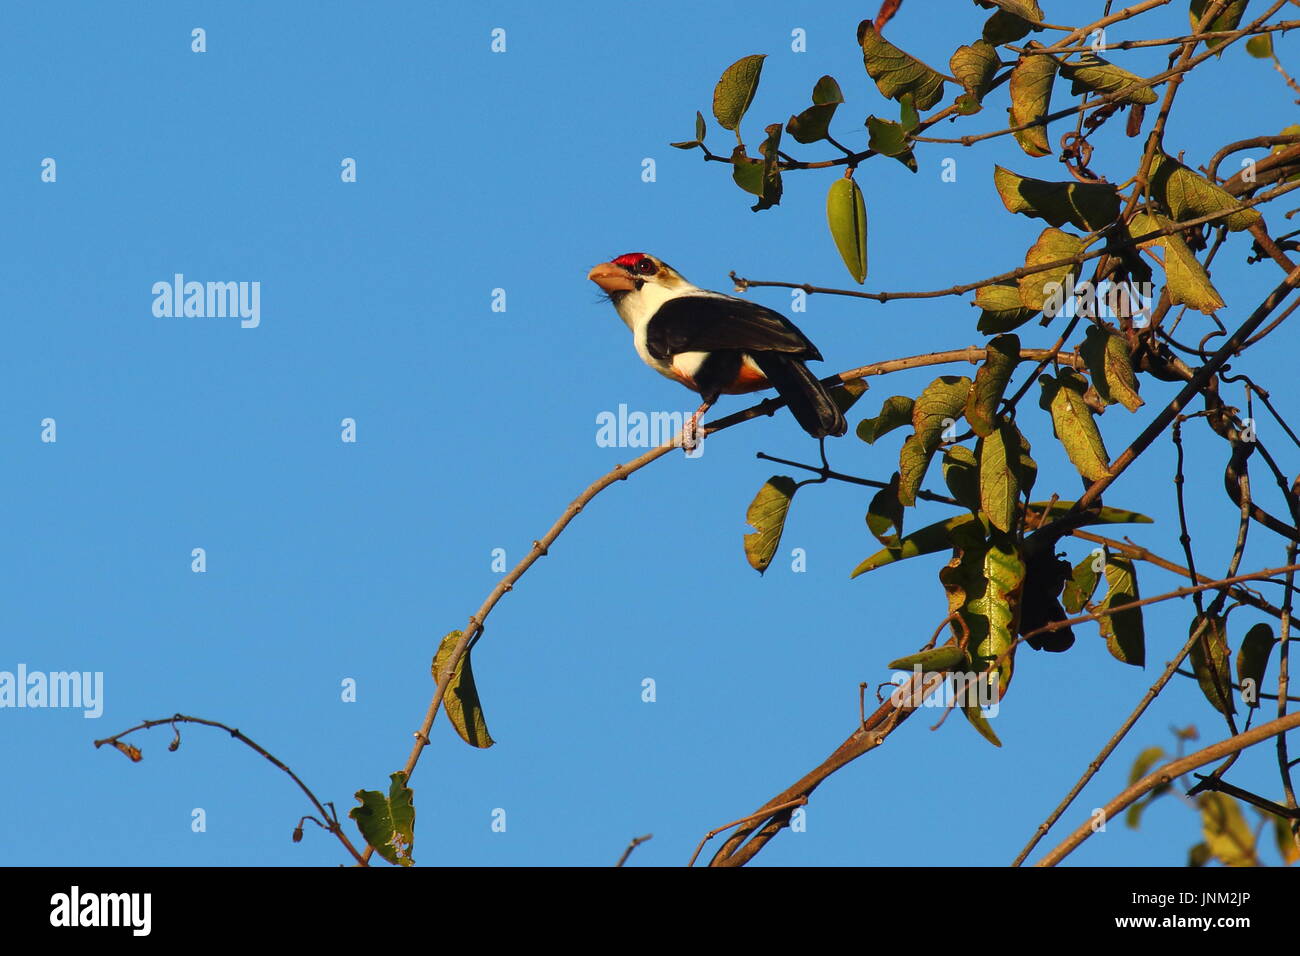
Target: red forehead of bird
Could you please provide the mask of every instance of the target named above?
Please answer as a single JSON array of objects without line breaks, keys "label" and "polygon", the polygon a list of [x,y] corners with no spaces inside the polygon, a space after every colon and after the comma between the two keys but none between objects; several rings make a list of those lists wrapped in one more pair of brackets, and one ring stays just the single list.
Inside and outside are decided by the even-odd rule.
[{"label": "red forehead of bird", "polygon": [[621,255],[611,261],[616,265],[626,268],[633,268],[642,260],[646,258],[646,254],[639,252],[634,252]]}]

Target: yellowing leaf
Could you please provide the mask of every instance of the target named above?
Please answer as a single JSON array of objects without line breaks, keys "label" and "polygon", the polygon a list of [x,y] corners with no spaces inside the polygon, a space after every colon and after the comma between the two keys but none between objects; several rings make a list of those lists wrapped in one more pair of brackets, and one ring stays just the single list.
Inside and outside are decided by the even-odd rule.
[{"label": "yellowing leaf", "polygon": [[970,45],[963,45],[954,52],[949,64],[952,74],[977,103],[982,100],[989,88],[996,72],[999,60],[996,50],[989,42],[982,39]]},{"label": "yellowing leaf", "polygon": [[1068,223],[1088,231],[1096,231],[1115,221],[1119,216],[1121,204],[1116,187],[1110,184],[1102,184],[1071,182],[1050,182],[1021,176],[1003,167],[994,165],[994,183],[1004,204],[1009,211],[1045,220],[1052,226],[1060,227]]},{"label": "yellowing leaf", "polygon": [[1009,334],[996,337],[988,343],[985,360],[978,370],[965,407],[965,417],[976,434],[984,438],[996,429],[996,412],[1004,391],[1019,360],[1020,344],[1018,336]]},{"label": "yellowing leaf", "polygon": [[1089,325],[1085,340],[1079,351],[1087,364],[1096,392],[1106,404],[1120,403],[1130,411],[1134,411],[1144,403],[1138,395],[1138,385],[1127,343],[1123,336]]},{"label": "yellowing leaf", "polygon": [[1014,457],[1018,451],[1019,441],[1013,425],[1005,424],[980,440],[977,450],[979,466],[980,506],[992,526],[1003,532],[1011,532],[1016,523],[1019,489]]},{"label": "yellowing leaf", "polygon": [[1073,567],[1071,577],[1066,583],[1060,599],[1065,609],[1070,615],[1077,615],[1091,601],[1101,575],[1093,569],[1096,558],[1090,554]]},{"label": "yellowing leaf", "polygon": [[1201,793],[1196,800],[1201,813],[1203,836],[1212,856],[1231,868],[1257,865],[1254,836],[1236,801],[1225,794],[1217,792]]},{"label": "yellowing leaf", "polygon": [[[1238,205],[1238,201],[1230,194],[1171,157],[1158,153],[1153,157],[1150,176],[1151,194],[1167,209],[1174,220],[1183,222],[1220,212]],[[1251,208],[1235,211],[1221,220],[1233,232],[1247,229],[1261,218],[1258,210]]]},{"label": "yellowing leaf", "polygon": [[859,438],[869,444],[873,444],[875,440],[894,429],[911,422],[914,404],[911,398],[895,395],[884,400],[880,413],[874,418],[862,420],[857,426],[856,433]]},{"label": "yellowing leaf", "polygon": [[983,334],[995,334],[1008,332],[1022,325],[1039,314],[1039,310],[1025,308],[1021,302],[1017,283],[1010,281],[983,286],[976,290],[974,305],[983,310],[976,329]]},{"label": "yellowing leaf", "polygon": [[968,377],[942,376],[933,381],[915,401],[912,416],[915,434],[907,439],[900,453],[900,486],[899,499],[906,506],[913,506],[930,459],[948,432],[948,439],[955,437],[955,425],[962,413],[972,382]]},{"label": "yellowing leaf", "polygon": [[[1167,290],[1173,305],[1186,305],[1205,314],[1213,313],[1225,305],[1207,273],[1181,235],[1173,233],[1141,244],[1144,249],[1158,244],[1164,250],[1164,264]],[[1144,213],[1135,215],[1129,225],[1129,232],[1135,238],[1169,226],[1170,220]]]},{"label": "yellowing leaf", "polygon": [[943,96],[943,76],[927,65],[894,46],[878,34],[870,20],[865,20],[858,26],[858,40],[862,47],[867,72],[884,97],[897,100],[905,93],[913,92],[915,107],[920,110],[929,109]]},{"label": "yellowing leaf", "polygon": [[1121,102],[1146,105],[1156,102],[1158,95],[1148,86],[1141,86],[1144,79],[1119,67],[1092,53],[1080,55],[1077,60],[1060,64],[1060,72],[1063,77],[1072,81],[1071,95],[1076,95],[1088,91],[1103,95],[1127,91],[1120,99]]},{"label": "yellowing leaf", "polygon": [[744,536],[744,550],[750,565],[762,574],[770,564],[779,545],[793,495],[797,489],[796,482],[787,476],[773,476],[765,483],[751,503],[747,512],[746,521],[757,530]]},{"label": "yellowing leaf", "polygon": [[[1119,661],[1141,667],[1145,665],[1145,640],[1141,607],[1121,611],[1098,618],[1099,627],[1111,654]],[[1105,567],[1107,591],[1099,609],[1108,610],[1140,599],[1134,566],[1130,558],[1120,555],[1108,555]]]},{"label": "yellowing leaf", "polygon": [[1046,375],[1040,376],[1039,382],[1043,389],[1040,405],[1051,413],[1055,433],[1065,449],[1072,463],[1084,478],[1093,481],[1109,475],[1109,458],[1093,416],[1083,397],[1086,385],[1081,376],[1071,370],[1061,369],[1056,378]]},{"label": "yellowing leaf", "polygon": [[[457,663],[444,693],[443,706],[458,735],[469,745],[485,750],[494,744],[487,727],[473,675],[468,649]],[[431,671],[436,682],[440,680],[455,647],[462,635],[461,630],[454,630],[444,637],[435,655]]]},{"label": "yellowing leaf", "polygon": [[[1076,264],[1070,263],[1022,276],[1018,281],[1019,296],[1022,307],[1044,312],[1049,318],[1054,316],[1061,307],[1073,297]],[[1043,231],[1026,255],[1025,268],[1032,268],[1056,261],[1075,257],[1083,250],[1083,243],[1079,237],[1055,228],[1050,228]]]},{"label": "yellowing leaf", "polygon": [[[1023,55],[1010,75],[1009,88],[1011,101],[1010,124],[1016,126],[1037,121],[1048,114],[1052,86],[1058,66],[1052,57],[1044,55]],[[1024,152],[1033,158],[1051,154],[1045,123],[1038,123],[1013,134]],[[1031,42],[1026,48],[1032,48],[1040,46]]]}]

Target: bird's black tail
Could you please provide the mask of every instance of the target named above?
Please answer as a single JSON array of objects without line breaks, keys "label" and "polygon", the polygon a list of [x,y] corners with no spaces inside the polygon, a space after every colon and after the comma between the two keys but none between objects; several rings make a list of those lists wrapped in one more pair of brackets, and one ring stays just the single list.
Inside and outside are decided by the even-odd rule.
[{"label": "bird's black tail", "polygon": [[846,433],[847,423],[843,414],[826,388],[802,361],[777,353],[750,353],[768,380],[786,402],[799,424],[813,437],[838,436]]}]

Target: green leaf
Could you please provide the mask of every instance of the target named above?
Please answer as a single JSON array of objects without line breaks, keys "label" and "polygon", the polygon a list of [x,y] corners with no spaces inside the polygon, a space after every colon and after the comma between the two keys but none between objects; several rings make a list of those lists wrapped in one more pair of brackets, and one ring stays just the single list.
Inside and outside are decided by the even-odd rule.
[{"label": "green leaf", "polygon": [[989,436],[997,427],[996,412],[1006,387],[1020,358],[1020,342],[1018,336],[1009,334],[999,336],[989,341],[984,362],[978,370],[965,407],[965,416],[972,429],[980,437]]},{"label": "green leaf", "polygon": [[747,511],[746,520],[756,531],[744,535],[744,550],[750,565],[761,574],[768,568],[779,545],[790,505],[797,486],[793,478],[778,475],[768,479],[751,503]]},{"label": "green leaf", "polygon": [[888,486],[878,491],[870,502],[866,516],[866,522],[871,533],[887,548],[899,548],[903,527],[904,508],[898,500],[898,489],[899,475],[895,472]]},{"label": "green leaf", "polygon": [[[1090,515],[1081,526],[1129,523],[1154,523],[1150,517],[1133,511],[1106,506],[1101,508],[1095,515]],[[1073,506],[1075,502],[1057,500],[1049,505],[1049,502],[1031,502],[1025,507],[1036,513],[1045,513],[1042,523],[1057,519],[1067,513]]]},{"label": "green leaf", "polygon": [[831,392],[832,399],[842,413],[847,413],[868,390],[869,386],[864,378],[856,378],[849,380],[834,388]]},{"label": "green leaf", "polygon": [[758,202],[752,207],[752,211],[761,211],[779,204],[783,188],[778,162],[778,153],[782,127],[778,124],[766,126],[767,137],[760,146],[761,160],[748,159],[743,145],[737,146],[732,154],[733,170],[733,179],[742,189],[759,197]]},{"label": "green leaf", "polygon": [[900,501],[907,506],[913,506],[930,459],[943,440],[944,432],[960,418],[972,383],[968,377],[942,376],[933,381],[915,401],[912,414],[914,434],[906,440],[900,453]]},{"label": "green leaf", "polygon": [[715,88],[713,100],[713,114],[724,129],[735,131],[752,102],[758,86],[765,56],[760,54],[747,56],[735,62],[725,70]]},{"label": "green leaf", "polygon": [[900,123],[903,129],[909,133],[919,126],[920,118],[915,103],[915,98],[913,94],[909,93],[901,96],[899,100],[900,108]]},{"label": "green leaf", "polygon": [[1248,54],[1255,58],[1264,59],[1270,59],[1273,55],[1273,48],[1271,34],[1261,34],[1249,38],[1245,45]]},{"label": "green leaf", "polygon": [[[1151,195],[1164,206],[1175,221],[1182,222],[1220,212],[1239,204],[1232,195],[1172,158],[1158,153],[1152,159],[1150,178]],[[1251,208],[1236,211],[1221,220],[1233,232],[1247,229],[1262,217],[1258,210]]]},{"label": "green leaf", "polygon": [[1089,326],[1083,343],[1078,350],[1087,364],[1092,381],[1097,393],[1106,404],[1120,403],[1132,413],[1144,403],[1138,394],[1138,383],[1132,367],[1131,355],[1124,337],[1095,326]]},{"label": "green leaf", "polygon": [[1080,56],[1077,60],[1061,63],[1059,68],[1061,76],[1072,81],[1071,95],[1078,95],[1084,92],[1093,92],[1103,96],[1127,90],[1118,100],[1126,103],[1148,105],[1157,101],[1157,95],[1151,88],[1139,85],[1145,82],[1143,78],[1110,63],[1096,54],[1088,53]]},{"label": "green leaf", "polygon": [[1021,303],[1017,282],[1007,281],[983,286],[976,290],[974,305],[983,310],[976,329],[983,334],[1005,333],[1019,327],[1039,314],[1039,310],[1025,308]]},{"label": "green leaf", "polygon": [[1062,443],[1072,463],[1084,478],[1094,481],[1109,475],[1109,459],[1091,410],[1083,399],[1087,383],[1076,373],[1068,369],[1061,369],[1056,378],[1046,375],[1041,375],[1039,381],[1043,390],[1039,406],[1050,411],[1056,436]]},{"label": "green leaf", "polygon": [[[972,672],[982,673],[1013,646],[1018,597],[1025,575],[1025,567],[1010,536],[994,533],[985,541],[980,533],[982,525],[972,524],[954,531],[954,557],[938,574],[947,594],[949,611],[957,613],[966,627],[953,630],[963,630],[969,635],[967,643]],[[997,747],[1002,745],[978,706],[967,703],[961,707],[971,725]],[[1009,653],[994,670],[997,680],[995,700],[1005,694],[1011,680],[1013,655]]]},{"label": "green leaf", "polygon": [[901,426],[911,422],[914,404],[913,400],[909,397],[894,395],[884,401],[880,412],[875,418],[865,419],[859,422],[856,431],[857,436],[866,443],[872,444],[883,435]]},{"label": "green leaf", "polygon": [[892,121],[879,119],[873,115],[866,120],[866,125],[870,133],[868,147],[883,155],[895,158],[913,172],[918,172],[918,167],[911,146],[907,138],[907,132],[903,124]]},{"label": "green leaf", "polygon": [[[1022,55],[1010,75],[1009,88],[1011,101],[1010,125],[1015,126],[1037,121],[1048,114],[1052,87],[1058,66],[1052,57],[1044,55]],[[1051,154],[1045,122],[1013,133],[1023,151],[1032,158]],[[1031,42],[1026,48],[1037,48],[1041,45]]]},{"label": "green leaf", "polygon": [[[1164,250],[1164,265],[1167,289],[1172,305],[1186,305],[1205,314],[1211,314],[1225,305],[1206,271],[1181,235],[1175,233],[1138,244],[1143,248],[1159,246]],[[1170,220],[1145,213],[1137,213],[1129,224],[1130,234],[1134,237],[1148,234],[1171,225]]]},{"label": "green leaf", "polygon": [[924,673],[930,673],[946,671],[963,665],[966,660],[966,653],[959,646],[948,644],[896,659],[886,666],[892,670],[910,670],[919,665]]},{"label": "green leaf", "polygon": [[987,40],[981,39],[970,45],[960,46],[954,53],[949,63],[952,74],[976,103],[981,102],[989,89],[1000,61],[996,50]]},{"label": "green leaf", "polygon": [[1078,615],[1091,600],[1101,576],[1094,568],[1095,556],[1091,553],[1073,567],[1071,578],[1066,582],[1061,598],[1065,610],[1071,615]]},{"label": "green leaf", "polygon": [[1087,231],[1096,231],[1116,221],[1121,209],[1121,202],[1115,185],[1077,182],[1050,182],[1021,176],[1001,166],[994,165],[994,181],[1000,197],[1009,211],[1041,219],[1056,227],[1070,224]]},{"label": "green leaf", "polygon": [[[1041,311],[1050,318],[1056,315],[1056,306],[1062,306],[1073,297],[1076,265],[1071,262],[1060,266],[1022,276],[1018,281],[1020,303],[1025,308]],[[1083,243],[1079,237],[1055,228],[1045,229],[1026,253],[1025,268],[1033,268],[1048,263],[1077,256],[1083,250]]]},{"label": "green leaf", "polygon": [[[1140,667],[1145,666],[1145,642],[1142,609],[1137,607],[1100,617],[1098,621],[1102,636],[1106,639],[1108,650],[1118,661]],[[1102,611],[1138,600],[1140,596],[1132,560],[1125,556],[1108,554],[1105,570],[1107,592],[1100,605]]]},{"label": "green leaf", "polygon": [[867,216],[862,191],[853,179],[840,177],[832,183],[827,198],[827,220],[835,244],[846,267],[855,280],[860,284],[864,282],[867,272]]},{"label": "green leaf", "polygon": [[943,76],[927,65],[899,49],[881,37],[870,20],[865,20],[858,26],[858,40],[863,48],[865,69],[884,97],[897,100],[905,93],[913,92],[915,108],[919,110],[929,109],[943,96]]},{"label": "green leaf", "polygon": [[[1237,29],[1249,0],[1230,0],[1223,9],[1211,21],[1204,32],[1223,32]],[[1214,0],[1192,0],[1189,11],[1189,21],[1194,30]],[[1215,50],[1224,43],[1223,37],[1205,39],[1206,49]]]},{"label": "green leaf", "polygon": [[946,449],[941,462],[942,473],[946,484],[952,496],[962,505],[968,508],[974,513],[980,511],[980,487],[979,466],[975,453],[964,445],[952,445]]},{"label": "green leaf", "polygon": [[1037,466],[1031,455],[1031,445],[1024,435],[1016,429],[1019,442],[1019,453],[1015,465],[1017,472],[1017,483],[1022,493],[1027,496],[1031,491],[1036,480]]},{"label": "green leaf", "polygon": [[1275,643],[1273,631],[1269,624],[1260,622],[1252,626],[1243,639],[1238,653],[1237,664],[1238,687],[1242,690],[1243,698],[1249,696],[1254,698],[1247,701],[1249,707],[1260,707],[1259,695],[1263,682],[1269,657]]},{"label": "green leaf", "polygon": [[703,145],[706,130],[705,123],[701,113],[697,111],[696,117],[695,136],[694,140],[681,142],[669,143],[672,147],[689,150]]},{"label": "green leaf", "polygon": [[[1130,786],[1146,776],[1165,755],[1161,747],[1154,746],[1145,749],[1138,755],[1130,771],[1129,780]],[[1132,829],[1137,829],[1143,812],[1156,798],[1169,789],[1168,783],[1154,788],[1147,799],[1132,804],[1125,813],[1126,825]]]},{"label": "green leaf", "polygon": [[[1189,656],[1192,667],[1204,696],[1221,714],[1236,713],[1233,702],[1229,660],[1230,652],[1227,644],[1226,623],[1222,616],[1207,616],[1209,621],[1200,638],[1193,646]],[[1192,623],[1188,636],[1200,626],[1202,615],[1197,615]]]},{"label": "green leaf", "polygon": [[1157,746],[1145,748],[1136,758],[1129,775],[1129,785],[1134,784],[1146,776],[1165,755],[1163,749]]},{"label": "green leaf", "polygon": [[940,552],[952,547],[952,536],[955,530],[965,525],[980,523],[972,514],[964,513],[930,525],[904,536],[896,547],[886,547],[861,562],[851,573],[852,578],[887,565],[918,556]]},{"label": "green leaf", "polygon": [[812,93],[813,105],[788,121],[786,130],[798,143],[807,144],[825,139],[828,134],[829,125],[837,109],[844,101],[839,85],[830,75],[822,77],[815,86]]},{"label": "green leaf", "polygon": [[994,7],[1014,16],[1037,23],[1043,22],[1044,14],[1036,0],[984,0],[978,4],[988,9]]},{"label": "green leaf", "polygon": [[[472,671],[468,649],[457,664],[444,695],[443,706],[458,735],[468,744],[485,750],[496,742],[490,737]],[[462,635],[461,630],[454,630],[444,637],[435,655],[432,667],[432,674],[435,681],[439,681],[455,647]]]},{"label": "green leaf", "polygon": [[994,46],[1019,40],[1032,31],[1037,29],[1025,19],[998,9],[984,24],[982,30],[982,37],[984,41]]},{"label": "green leaf", "polygon": [[1217,792],[1201,793],[1197,798],[1197,804],[1200,810],[1203,834],[1211,855],[1226,866],[1233,867],[1255,866],[1256,862],[1254,835],[1236,801],[1225,794]]},{"label": "green leaf", "polygon": [[387,796],[377,791],[358,790],[354,796],[361,804],[349,810],[349,817],[355,821],[362,836],[384,859],[395,865],[412,866],[415,813],[412,790],[406,786],[407,774],[399,770],[390,776],[390,788]]},{"label": "green leaf", "polygon": [[1010,533],[1016,524],[1019,485],[1013,456],[1018,452],[1019,440],[1014,426],[1008,424],[994,430],[978,442],[980,506],[993,528]]}]

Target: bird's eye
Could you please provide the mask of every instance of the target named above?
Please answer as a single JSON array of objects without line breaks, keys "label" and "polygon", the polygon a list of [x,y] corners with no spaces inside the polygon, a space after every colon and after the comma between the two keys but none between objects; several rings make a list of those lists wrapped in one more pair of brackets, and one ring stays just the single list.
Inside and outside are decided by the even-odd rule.
[{"label": "bird's eye", "polygon": [[652,259],[644,258],[638,262],[636,269],[639,274],[646,275],[654,275],[657,271],[657,267]]}]

